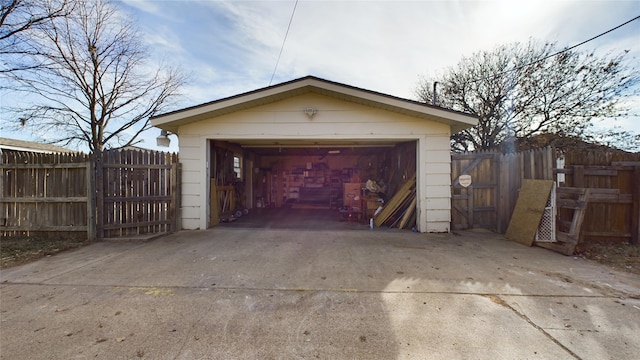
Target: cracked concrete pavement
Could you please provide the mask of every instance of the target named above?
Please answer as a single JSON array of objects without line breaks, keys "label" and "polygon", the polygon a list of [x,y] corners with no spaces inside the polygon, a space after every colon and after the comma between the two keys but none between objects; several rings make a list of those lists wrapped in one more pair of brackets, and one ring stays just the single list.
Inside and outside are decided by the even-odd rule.
[{"label": "cracked concrete pavement", "polygon": [[637,275],[618,272],[581,258],[563,256],[541,248],[521,246],[487,231],[466,231],[455,234],[424,234],[390,230],[320,231],[220,228],[198,231],[183,231],[148,242],[102,242],[0,272],[0,359],[426,359],[632,359],[640,353],[640,281]]}]

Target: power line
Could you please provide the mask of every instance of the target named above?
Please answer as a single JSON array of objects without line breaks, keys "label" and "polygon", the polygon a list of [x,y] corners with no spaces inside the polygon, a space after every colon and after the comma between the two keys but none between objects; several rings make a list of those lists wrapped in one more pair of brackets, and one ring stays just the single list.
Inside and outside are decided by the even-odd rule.
[{"label": "power line", "polygon": [[294,16],[297,7],[298,1],[299,0],[296,0],[289,21],[287,28],[281,47],[275,66],[269,83],[269,87],[271,85],[274,77],[276,73],[278,66],[284,47]]},{"label": "power line", "polygon": [[529,64],[523,66],[521,67],[525,67],[547,59],[556,56],[560,54],[571,50],[585,44],[605,35],[622,27],[638,19],[640,19],[640,15],[632,19],[627,21],[626,22],[604,32],[591,38],[570,47],[557,52],[553,54],[549,55]]},{"label": "power line", "polygon": [[[502,75],[518,70],[525,68],[548,59],[569,51],[592,41],[607,34],[620,28],[636,20],[640,19],[640,15],[639,15],[617,26],[606,31],[591,38],[569,47],[552,54],[546,56],[542,58],[521,66],[492,75],[491,77],[494,77]],[[475,82],[488,79],[490,78],[488,77],[484,78],[480,78],[469,81],[471,82]]]}]

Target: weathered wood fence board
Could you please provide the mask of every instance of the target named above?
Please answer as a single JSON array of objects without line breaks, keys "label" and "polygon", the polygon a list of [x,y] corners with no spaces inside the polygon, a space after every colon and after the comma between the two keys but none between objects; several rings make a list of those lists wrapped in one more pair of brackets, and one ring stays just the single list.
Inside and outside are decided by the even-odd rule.
[{"label": "weathered wood fence board", "polygon": [[88,194],[88,157],[84,154],[40,154],[15,152],[2,154],[0,165],[0,230],[3,236],[23,236],[27,235],[46,236],[54,232],[58,236],[74,237],[85,236],[88,230],[87,221],[89,209],[87,208]]},{"label": "weathered wood fence board", "polygon": [[176,171],[177,161],[177,155],[169,153],[132,151],[127,152],[115,151],[104,152],[103,162],[104,170],[104,237],[109,238],[113,237],[132,236],[175,231],[175,208],[170,205],[174,200],[172,178],[172,171]]},{"label": "weathered wood fence board", "polygon": [[[565,160],[565,168],[556,171],[565,174],[565,186],[588,188],[593,190],[585,215],[581,237],[583,241],[628,241],[638,245],[640,234],[639,225],[640,217],[640,154],[602,151],[598,152],[579,152],[575,151],[564,154]],[[562,218],[565,214],[559,214]]]},{"label": "weathered wood fence board", "polygon": [[[2,154],[0,169],[2,173],[0,179],[0,231],[3,236],[72,236],[93,238],[97,235],[104,238],[151,234],[176,231],[179,227],[177,212],[179,208],[179,165],[177,155],[159,152],[128,150],[124,151],[104,151],[103,156],[104,177],[102,185],[103,193],[102,201],[96,201],[96,186],[94,178],[94,165],[87,154],[56,154],[6,153]],[[99,202],[103,204],[103,218],[101,223],[96,217],[96,207]],[[99,222],[103,225],[101,234],[96,234],[96,226]]]}]

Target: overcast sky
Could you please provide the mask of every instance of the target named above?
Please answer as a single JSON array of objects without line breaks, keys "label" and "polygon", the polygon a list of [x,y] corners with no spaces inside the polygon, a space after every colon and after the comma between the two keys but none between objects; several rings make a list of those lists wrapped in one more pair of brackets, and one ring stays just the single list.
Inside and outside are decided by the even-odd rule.
[{"label": "overcast sky", "polygon": [[[463,57],[510,42],[526,42],[531,38],[543,42],[557,42],[560,47],[571,46],[601,33],[640,15],[640,1],[426,1],[298,1],[272,85],[308,75],[414,100],[414,92],[420,75],[436,74],[455,64]],[[181,67],[192,74],[179,107],[198,104],[269,86],[296,1],[213,1],[121,0],[121,8],[137,19],[144,38],[151,46],[154,56]],[[593,50],[602,53],[629,50],[640,62],[640,19],[577,49],[586,51]],[[640,133],[640,117],[618,124]],[[143,146],[151,147],[158,130],[154,130]]]}]

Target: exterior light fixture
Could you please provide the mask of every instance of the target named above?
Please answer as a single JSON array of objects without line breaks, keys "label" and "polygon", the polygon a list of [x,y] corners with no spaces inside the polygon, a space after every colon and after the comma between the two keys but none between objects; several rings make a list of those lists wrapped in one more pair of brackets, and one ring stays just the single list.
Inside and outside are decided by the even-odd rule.
[{"label": "exterior light fixture", "polygon": [[316,108],[312,107],[308,107],[303,110],[303,111],[309,118],[310,119],[311,119],[316,115],[318,111]]},{"label": "exterior light fixture", "polygon": [[162,147],[169,147],[170,145],[171,140],[168,138],[169,132],[166,130],[161,130],[161,135],[156,138],[157,144],[157,146]]}]

